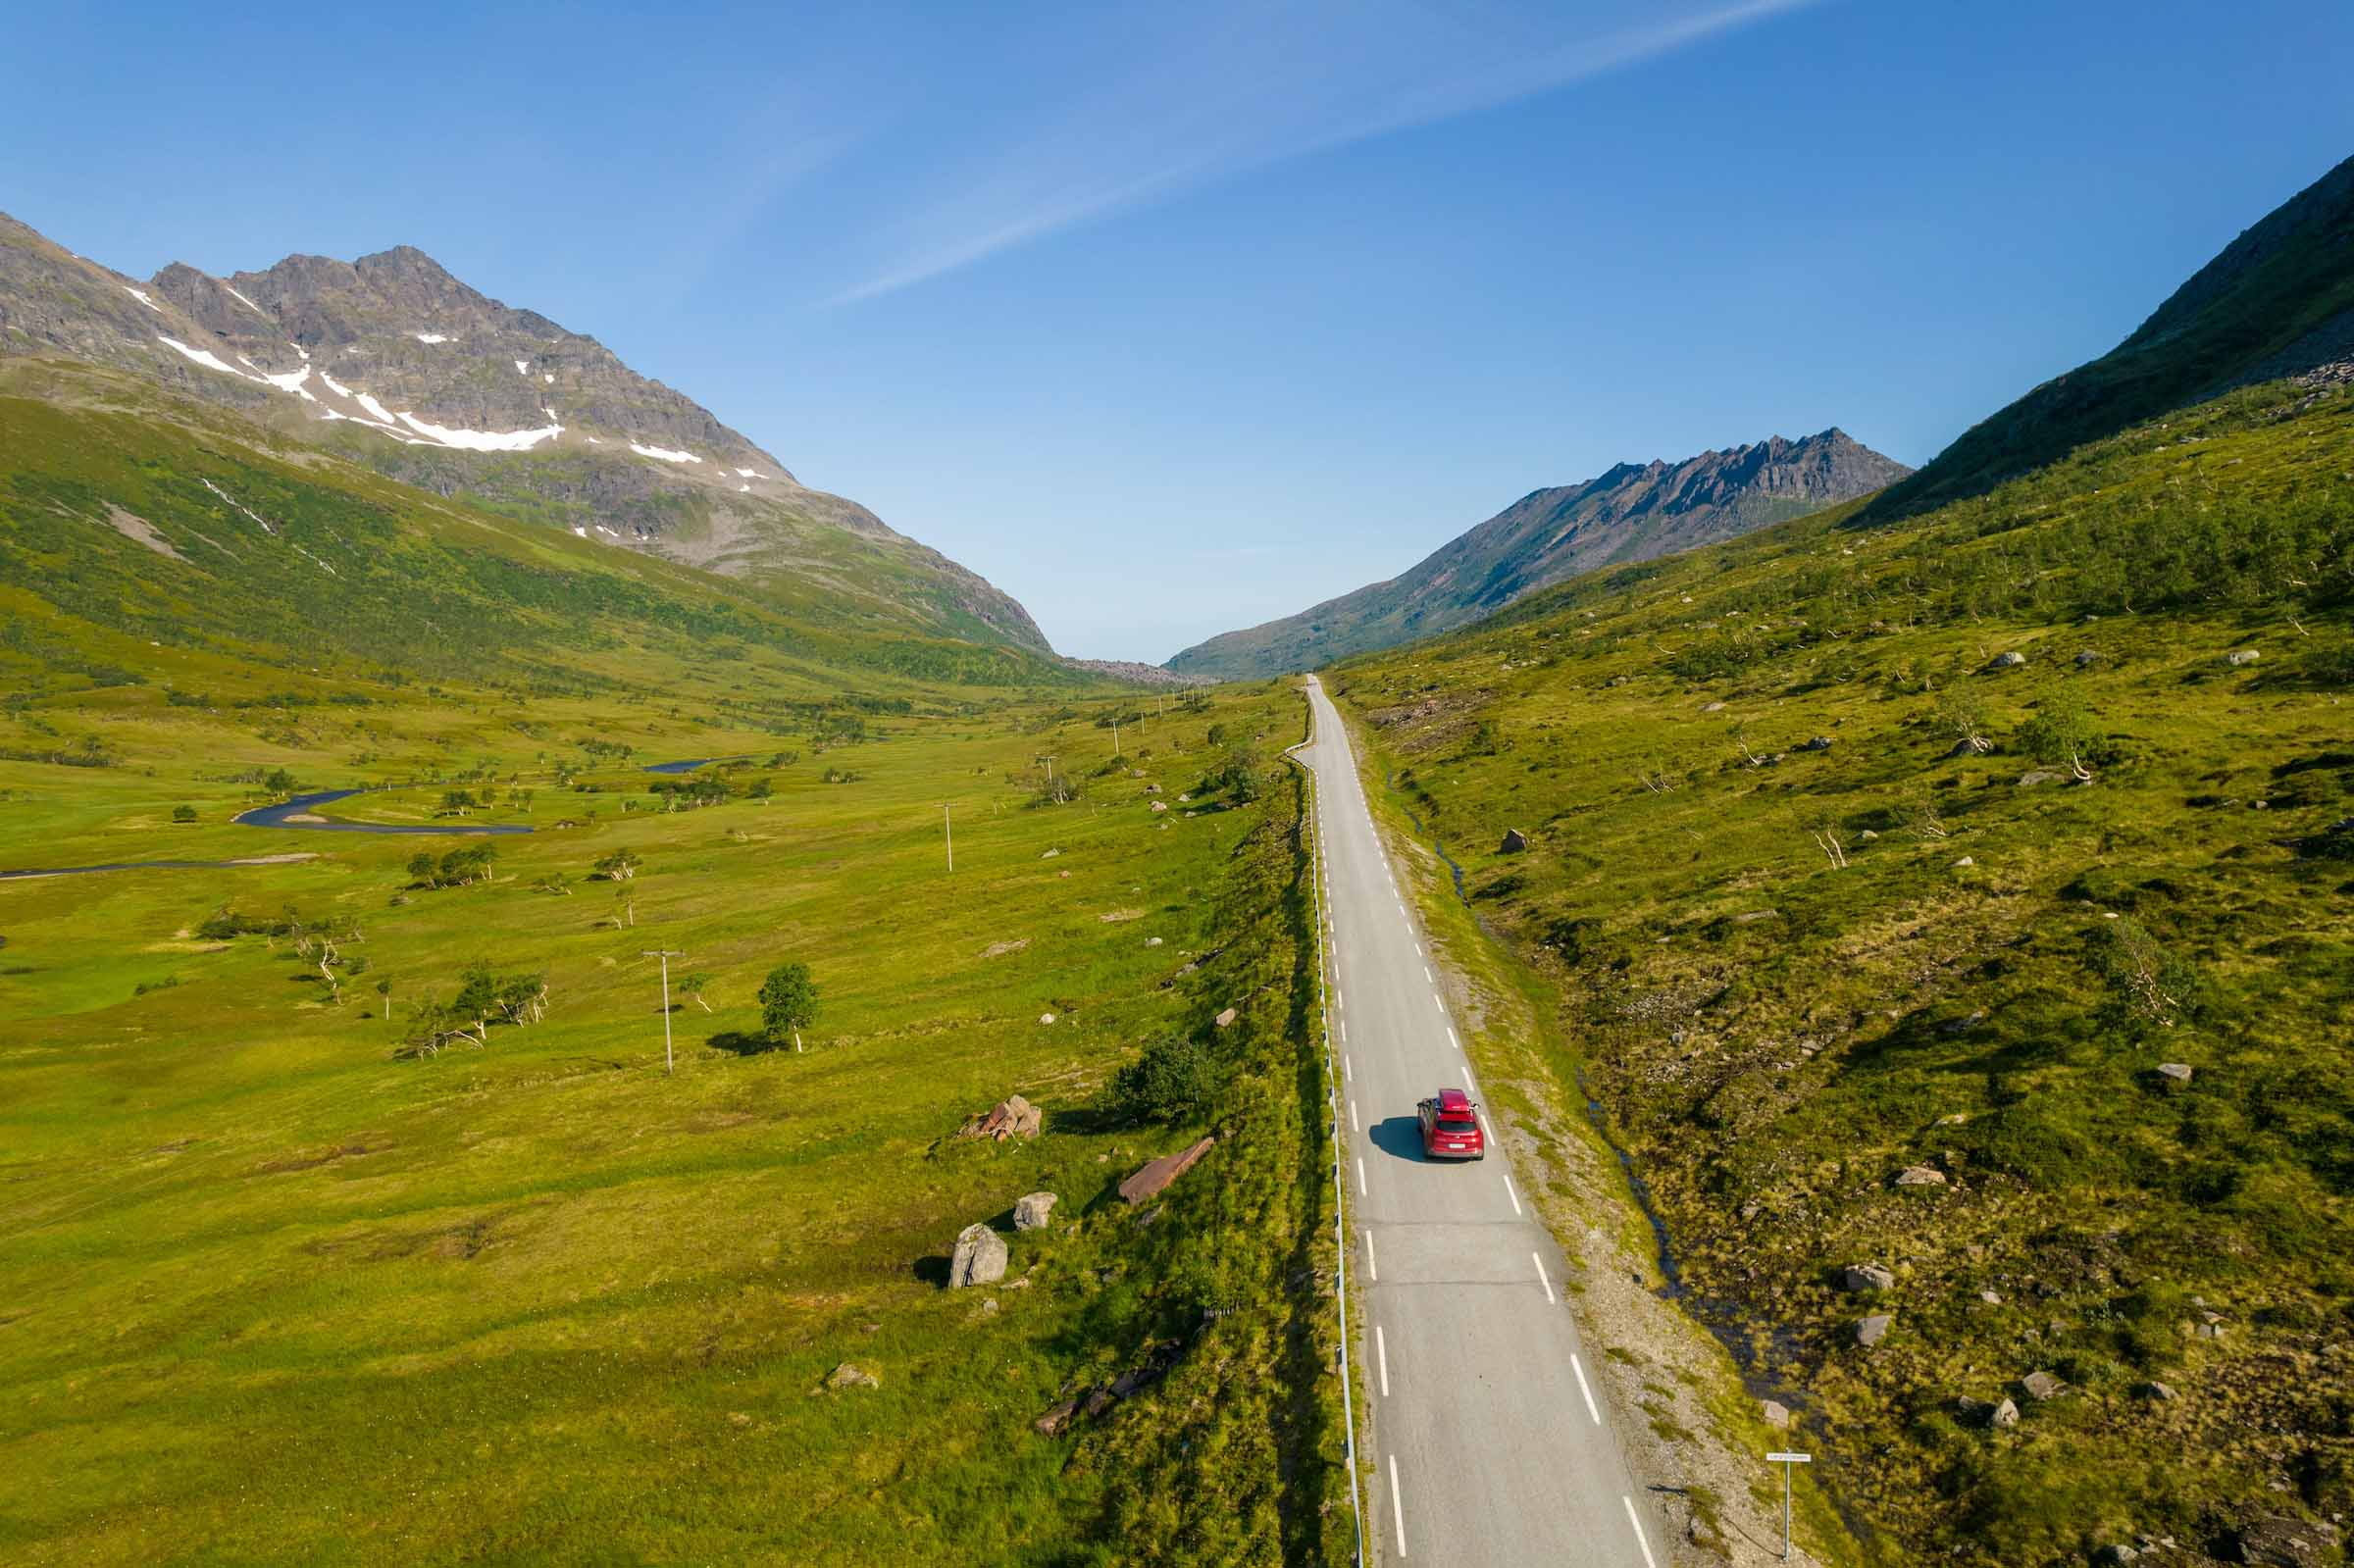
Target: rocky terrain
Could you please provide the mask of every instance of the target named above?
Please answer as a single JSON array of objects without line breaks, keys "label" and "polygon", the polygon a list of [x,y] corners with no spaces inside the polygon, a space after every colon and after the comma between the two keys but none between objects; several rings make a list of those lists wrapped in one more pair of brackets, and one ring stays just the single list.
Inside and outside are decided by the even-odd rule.
[{"label": "rocky terrain", "polygon": [[1214,637],[1170,659],[1170,670],[1214,679],[1240,679],[1314,668],[1334,659],[1394,645],[1469,624],[1537,589],[1605,566],[1649,559],[1730,537],[1879,489],[1911,472],[1834,428],[1794,442],[1780,436],[1677,462],[1622,463],[1587,483],[1537,490],[1442,547],[1406,573],[1285,619]]},{"label": "rocky terrain", "polygon": [[111,272],[0,214],[0,353],[93,360],[236,409],[443,497],[461,496],[595,540],[775,585],[789,595],[814,589],[911,610],[948,633],[1046,651],[1047,641],[1023,607],[976,574],[894,531],[858,503],[801,485],[783,463],[675,389],[638,375],[595,339],[481,294],[412,246],[346,261],[298,254],[262,271],[216,278],[178,262],[144,282]]}]

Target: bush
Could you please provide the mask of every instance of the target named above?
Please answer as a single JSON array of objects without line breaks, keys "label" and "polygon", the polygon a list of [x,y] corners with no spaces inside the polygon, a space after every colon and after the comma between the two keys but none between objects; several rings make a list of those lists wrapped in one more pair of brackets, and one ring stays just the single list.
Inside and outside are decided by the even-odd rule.
[{"label": "bush", "polygon": [[171,819],[177,824],[192,824],[198,820],[197,812],[192,805],[182,804],[175,807]]},{"label": "bush", "polygon": [[1175,1123],[1194,1118],[1208,1107],[1214,1087],[1211,1058],[1205,1047],[1189,1037],[1169,1035],[1148,1041],[1137,1059],[1122,1066],[1115,1074],[1110,1087],[1110,1108],[1120,1119],[1133,1123]]},{"label": "bush", "polygon": [[2199,982],[2195,971],[2185,962],[2170,954],[2140,923],[2129,916],[2122,916],[2093,931],[2088,961],[2107,986],[2108,995],[2103,1011],[2105,1019],[2134,1038],[2168,1027],[2197,1006]]}]

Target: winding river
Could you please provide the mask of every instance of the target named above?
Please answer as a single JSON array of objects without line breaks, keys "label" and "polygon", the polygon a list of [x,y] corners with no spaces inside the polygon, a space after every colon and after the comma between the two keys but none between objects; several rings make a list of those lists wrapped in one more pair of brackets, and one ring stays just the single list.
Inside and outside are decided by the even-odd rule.
[{"label": "winding river", "polygon": [[[316,809],[371,790],[351,788],[297,793],[284,801],[244,811],[231,818],[235,826],[278,830],[403,835],[484,835],[531,834],[534,830],[529,825],[489,824],[463,826],[366,823],[323,816]],[[157,860],[108,863],[74,867],[0,871],[0,882],[147,869],[223,869],[287,863],[314,858],[309,852],[213,860]],[[644,772],[669,775],[689,773],[711,762],[731,759],[699,758],[646,765]]]}]

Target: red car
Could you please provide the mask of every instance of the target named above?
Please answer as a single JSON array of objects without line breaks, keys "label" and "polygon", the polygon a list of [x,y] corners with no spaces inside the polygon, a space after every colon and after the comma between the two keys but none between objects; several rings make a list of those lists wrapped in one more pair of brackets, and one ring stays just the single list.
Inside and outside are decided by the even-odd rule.
[{"label": "red car", "polygon": [[1459,1089],[1446,1088],[1419,1103],[1418,1110],[1425,1158],[1484,1160],[1484,1137],[1477,1106]]}]

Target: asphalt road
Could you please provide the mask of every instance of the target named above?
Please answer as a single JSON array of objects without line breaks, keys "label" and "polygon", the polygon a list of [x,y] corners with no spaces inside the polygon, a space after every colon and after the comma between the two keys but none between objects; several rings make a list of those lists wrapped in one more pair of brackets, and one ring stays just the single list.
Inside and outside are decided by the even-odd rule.
[{"label": "asphalt road", "polygon": [[1563,1255],[1527,1202],[1491,1124],[1487,1159],[1465,1164],[1422,1160],[1416,1102],[1450,1086],[1481,1098],[1439,987],[1428,946],[1405,903],[1376,835],[1346,733],[1321,686],[1309,677],[1314,738],[1295,753],[1315,771],[1336,1050],[1342,1061],[1344,1177],[1350,1185],[1356,1246],[1351,1268],[1365,1326],[1356,1386],[1367,1393],[1374,1485],[1363,1505],[1375,1561],[1421,1561],[1508,1568],[1511,1565],[1662,1564],[1671,1555],[1600,1402],[1601,1375],[1566,1304]]}]

